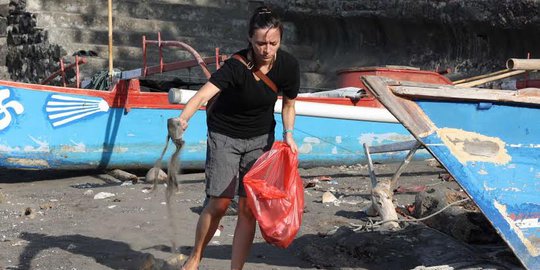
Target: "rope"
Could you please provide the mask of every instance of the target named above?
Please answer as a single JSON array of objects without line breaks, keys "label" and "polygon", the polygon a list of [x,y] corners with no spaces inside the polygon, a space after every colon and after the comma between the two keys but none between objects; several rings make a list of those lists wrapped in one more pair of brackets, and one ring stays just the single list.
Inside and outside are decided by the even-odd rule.
[{"label": "rope", "polygon": [[[324,139],[320,137],[307,132],[303,130],[299,129],[295,127],[294,130],[309,136],[314,137],[324,142],[341,149],[349,153],[354,155],[359,154],[353,150],[351,150],[340,145]],[[275,122],[282,123],[281,121],[277,120]]]},{"label": "rope", "polygon": [[470,200],[470,198],[466,198],[458,201],[456,201],[447,205],[441,209],[432,214],[422,218],[417,219],[413,218],[403,220],[402,218],[400,221],[405,222],[419,222],[430,218],[434,216],[439,214],[448,208],[454,205],[461,204],[459,203],[465,202]]},{"label": "rope", "polygon": [[441,209],[425,217],[416,219],[414,218],[408,217],[408,219],[397,219],[387,220],[376,222],[375,222],[370,218],[369,217],[367,223],[363,225],[359,224],[349,223],[352,227],[357,227],[353,229],[354,232],[364,230],[369,231],[373,231],[377,228],[386,223],[391,222],[405,222],[414,223],[423,221],[433,217],[441,213],[445,210],[450,207],[470,200],[470,198],[464,198],[466,199],[459,200],[451,203],[447,205]]}]

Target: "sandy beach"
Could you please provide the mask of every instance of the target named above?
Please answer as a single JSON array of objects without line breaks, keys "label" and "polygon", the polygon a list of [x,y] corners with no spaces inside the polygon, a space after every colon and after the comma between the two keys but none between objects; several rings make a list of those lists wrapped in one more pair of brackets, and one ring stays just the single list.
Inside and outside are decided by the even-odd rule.
[{"label": "sandy beach", "polygon": [[[156,261],[155,268],[179,254],[188,255],[193,242],[195,225],[204,199],[204,172],[186,172],[180,175],[180,192],[174,195],[172,205],[174,222],[170,222],[165,201],[165,187],[161,184],[155,192],[150,191],[152,184],[142,182],[145,172],[131,172],[141,177],[139,183],[121,182],[101,171],[44,172],[40,171],[5,171],[0,171],[0,262],[0,269],[138,269],[151,255]],[[516,258],[503,242],[486,245],[472,245],[460,241],[424,225],[413,223],[401,224],[405,228],[396,232],[377,232],[368,227],[378,218],[368,218],[363,211],[369,206],[370,183],[367,167],[362,165],[321,168],[299,169],[303,180],[315,184],[305,188],[305,212],[302,227],[294,243],[285,250],[266,244],[259,231],[245,269],[506,269],[522,269]],[[405,208],[414,202],[416,194],[414,188],[420,186],[430,189],[447,188],[459,190],[459,186],[453,181],[443,180],[444,170],[425,161],[416,161],[409,166],[399,181],[405,192],[396,193],[397,204]],[[201,265],[200,269],[228,269],[236,215],[232,212],[221,221],[223,228],[211,241]],[[377,165],[376,170],[378,177],[391,177],[399,164]],[[329,191],[338,199],[331,203],[322,203],[322,194]],[[95,198],[99,193],[111,196],[101,199]],[[173,243],[179,247],[173,251]]]}]

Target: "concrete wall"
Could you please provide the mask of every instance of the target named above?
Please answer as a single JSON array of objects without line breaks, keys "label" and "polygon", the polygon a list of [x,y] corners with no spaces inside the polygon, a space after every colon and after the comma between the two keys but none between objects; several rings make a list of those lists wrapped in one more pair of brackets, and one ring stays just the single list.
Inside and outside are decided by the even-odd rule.
[{"label": "concrete wall", "polygon": [[[281,14],[285,22],[284,48],[297,56],[301,64],[304,92],[336,87],[336,71],[353,66],[386,65],[409,65],[431,70],[451,68],[454,72],[450,77],[457,78],[503,69],[507,57],[524,57],[529,52],[534,56],[540,55],[539,2],[521,0],[500,2],[494,0],[422,1],[412,0],[390,1],[333,0],[323,1],[285,0],[252,1],[244,0],[114,0],[114,66],[124,70],[137,68],[142,65],[141,39],[143,35],[154,40],[161,31],[163,39],[184,41],[206,56],[214,55],[214,47],[219,47],[222,53],[230,54],[246,46],[247,20],[252,9],[264,2]],[[38,82],[56,68],[59,57],[69,58],[73,53],[81,50],[98,52],[98,57],[89,58],[89,64],[84,69],[87,77],[108,66],[107,0],[0,0],[0,43],[6,44],[0,51],[0,67],[8,60],[9,74],[12,80]],[[196,68],[178,73],[171,75],[178,78],[204,81],[202,74]],[[166,60],[188,59],[188,54],[175,50],[166,50]],[[149,52],[149,62],[157,63],[157,51],[152,47]]]}]

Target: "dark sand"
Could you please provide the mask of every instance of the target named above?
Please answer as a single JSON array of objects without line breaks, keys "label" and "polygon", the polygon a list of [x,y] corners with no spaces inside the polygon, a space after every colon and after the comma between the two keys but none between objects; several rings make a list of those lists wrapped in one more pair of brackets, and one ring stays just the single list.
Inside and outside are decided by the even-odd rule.
[{"label": "dark sand", "polygon": [[[134,185],[121,185],[105,173],[89,171],[77,172],[0,171],[0,269],[138,269],[144,259],[151,253],[159,263],[173,257],[171,239],[179,246],[178,252],[188,255],[193,242],[195,225],[204,199],[203,173],[195,172],[181,175],[180,193],[173,196],[176,233],[168,221],[164,185],[152,194],[145,191],[152,185],[140,182]],[[521,269],[516,259],[504,243],[496,245],[469,245],[423,225],[410,224],[398,232],[370,232],[358,226],[370,223],[362,210],[369,206],[370,181],[365,165],[324,168],[300,169],[301,175],[306,182],[322,176],[330,177],[330,181],[325,181],[305,190],[305,211],[303,224],[297,238],[288,249],[280,249],[266,244],[258,231],[245,269],[499,269]],[[200,269],[229,269],[232,238],[236,216],[228,215],[222,221],[223,229],[220,236],[215,236],[206,251]],[[402,187],[427,185],[431,188],[460,188],[455,182],[442,181],[438,176],[445,171],[422,160],[411,164],[399,180]],[[377,165],[377,177],[391,177],[398,164]],[[415,192],[395,194],[398,204],[405,206],[414,202]],[[322,204],[321,197],[325,191],[332,191],[339,200],[334,203]],[[114,197],[97,200],[93,196],[101,192],[114,193]],[[146,172],[135,172],[141,177]]]}]

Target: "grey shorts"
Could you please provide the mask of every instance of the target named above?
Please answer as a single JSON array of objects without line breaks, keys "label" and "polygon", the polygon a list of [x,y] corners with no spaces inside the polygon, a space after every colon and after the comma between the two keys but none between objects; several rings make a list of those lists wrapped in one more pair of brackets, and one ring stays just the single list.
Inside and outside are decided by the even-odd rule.
[{"label": "grey shorts", "polygon": [[236,194],[243,197],[247,196],[243,185],[243,177],[261,155],[270,149],[274,141],[274,134],[268,134],[246,139],[232,138],[219,133],[208,131],[207,151],[205,171],[206,179],[206,194],[210,197],[217,197],[234,198]]}]

